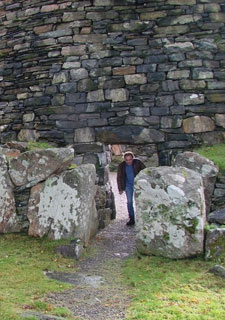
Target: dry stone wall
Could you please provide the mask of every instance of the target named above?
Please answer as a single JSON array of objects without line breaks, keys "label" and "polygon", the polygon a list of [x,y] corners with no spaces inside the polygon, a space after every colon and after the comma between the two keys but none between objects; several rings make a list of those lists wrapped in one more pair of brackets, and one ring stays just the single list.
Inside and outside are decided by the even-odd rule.
[{"label": "dry stone wall", "polygon": [[[159,155],[160,164],[169,164],[170,155],[180,149],[191,149],[195,144],[220,142],[224,140],[225,117],[225,8],[224,0],[179,0],[126,0],[122,1],[114,0],[72,1],[36,0],[18,1],[6,0],[0,2],[0,120],[1,144],[11,140],[51,140],[62,146],[68,144],[76,144],[75,153],[83,155],[82,162],[98,162],[100,168],[106,144],[144,145],[139,154],[146,156]],[[91,155],[95,153],[101,154],[97,160]]]}]

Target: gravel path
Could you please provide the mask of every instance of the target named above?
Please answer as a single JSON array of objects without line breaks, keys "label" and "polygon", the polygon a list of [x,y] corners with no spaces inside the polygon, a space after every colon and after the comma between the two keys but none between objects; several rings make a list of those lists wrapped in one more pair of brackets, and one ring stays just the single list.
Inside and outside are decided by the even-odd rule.
[{"label": "gravel path", "polygon": [[107,227],[99,233],[91,246],[93,253],[89,258],[81,260],[78,264],[78,272],[73,274],[55,274],[55,278],[75,285],[74,289],[65,291],[61,293],[48,295],[48,301],[59,306],[68,308],[77,319],[94,320],[114,320],[125,319],[126,310],[129,305],[130,301],[126,288],[120,281],[122,264],[124,259],[133,254],[135,247],[135,227],[127,227],[126,224],[128,217],[126,205],[125,195],[119,195],[117,190],[116,181],[116,173],[111,173],[111,182],[116,201],[117,218]]}]

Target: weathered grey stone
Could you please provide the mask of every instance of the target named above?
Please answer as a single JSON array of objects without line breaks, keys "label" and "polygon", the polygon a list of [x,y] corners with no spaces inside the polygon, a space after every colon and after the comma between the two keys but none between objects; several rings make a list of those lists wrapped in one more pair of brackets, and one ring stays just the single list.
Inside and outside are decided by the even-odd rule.
[{"label": "weathered grey stone", "polygon": [[224,261],[225,257],[225,228],[214,228],[216,229],[211,229],[207,231],[206,237],[205,254],[205,259],[208,260],[220,261]]},{"label": "weathered grey stone", "polygon": [[33,113],[27,113],[23,115],[23,122],[32,122],[34,120],[35,116],[36,115],[32,112]]},{"label": "weathered grey stone", "polygon": [[171,95],[167,95],[163,96],[160,96],[156,98],[156,106],[161,107],[168,107],[172,105],[173,105],[174,99],[173,101],[173,96]]},{"label": "weathered grey stone", "polygon": [[74,141],[76,143],[81,143],[94,142],[95,140],[95,133],[93,128],[91,128],[85,127],[87,128],[79,128],[75,130]]},{"label": "weathered grey stone", "polygon": [[201,176],[195,172],[186,168],[159,167],[157,168],[148,168],[141,171],[135,179],[136,218],[137,239],[136,243],[138,251],[145,254],[158,255],[174,259],[185,258],[198,255],[203,253],[205,213],[204,196]]},{"label": "weathered grey stone", "polygon": [[180,105],[188,105],[203,104],[205,100],[204,94],[186,93],[178,93],[176,94],[175,95],[175,101]]},{"label": "weathered grey stone", "polygon": [[8,172],[6,161],[6,157],[1,155],[0,156],[0,195],[1,193],[0,202],[0,233],[17,232],[21,231],[21,226],[17,224],[16,210],[15,201],[13,191],[13,186],[10,179]]},{"label": "weathered grey stone", "polygon": [[88,91],[87,98],[87,102],[93,102],[100,101],[104,101],[104,91],[101,89],[98,90],[89,92]]},{"label": "weathered grey stone", "polygon": [[68,72],[64,71],[54,74],[54,75],[52,83],[55,84],[63,83],[68,82]]},{"label": "weathered grey stone", "polygon": [[188,118],[183,120],[183,128],[185,133],[198,133],[203,132],[214,131],[215,129],[215,125],[214,121],[210,118],[205,116],[193,116],[195,117],[190,117]]},{"label": "weathered grey stone", "polygon": [[189,78],[190,72],[189,70],[178,70],[176,71],[172,71],[168,72],[167,78],[170,79],[184,79]]},{"label": "weathered grey stone", "polygon": [[145,75],[143,74],[136,74],[134,75],[126,75],[124,76],[125,80],[125,82],[127,85],[144,84],[147,82],[147,79]]},{"label": "weathered grey stone", "polygon": [[217,114],[215,115],[216,125],[223,127],[224,129],[225,127],[225,114]]},{"label": "weathered grey stone", "polygon": [[64,56],[81,56],[86,54],[86,45],[81,45],[77,46],[71,46],[63,47],[61,53]]},{"label": "weathered grey stone", "polygon": [[192,74],[193,79],[209,79],[213,78],[213,73],[210,69],[204,68],[194,68]]},{"label": "weathered grey stone", "polygon": [[177,116],[171,117],[171,116],[169,117],[161,117],[161,128],[177,128],[181,127],[182,123],[182,117]]},{"label": "weathered grey stone", "polygon": [[218,168],[213,162],[206,158],[201,156],[198,154],[194,152],[183,152],[185,153],[180,153],[175,157],[174,162],[174,166],[179,167],[185,167],[197,172],[202,176],[203,180],[204,192],[205,196],[206,208],[206,213],[208,214],[210,212],[212,197],[215,185],[217,175],[219,171]]},{"label": "weathered grey stone", "polygon": [[217,223],[222,225],[224,224],[225,226],[225,208],[222,209],[214,211],[209,214],[207,220],[209,221],[207,222],[213,223]]},{"label": "weathered grey stone", "polygon": [[29,235],[41,237],[46,236],[53,239],[69,238],[72,237],[79,239],[86,245],[92,236],[97,232],[98,223],[94,197],[96,192],[95,183],[96,175],[94,165],[89,164],[80,166],[72,170],[64,172],[58,176],[51,177],[43,183],[37,185],[32,188],[28,208],[28,218],[30,222]]},{"label": "weathered grey stone", "polygon": [[210,268],[208,272],[212,273],[217,276],[219,276],[225,278],[225,268],[219,265],[217,265],[213,266],[212,268]]},{"label": "weathered grey stone", "polygon": [[179,82],[181,89],[186,90],[200,90],[205,88],[206,86],[206,82],[203,80],[193,80],[183,79],[179,81]]},{"label": "weathered grey stone", "polygon": [[127,89],[121,88],[119,89],[115,89],[107,90],[105,91],[105,95],[106,99],[111,100],[113,101],[111,102],[126,101],[127,101],[129,96],[129,93]]},{"label": "weathered grey stone", "polygon": [[193,43],[191,42],[179,42],[177,43],[165,45],[165,48],[168,53],[175,53],[186,52],[194,49]]},{"label": "weathered grey stone", "polygon": [[25,129],[21,129],[18,135],[18,140],[24,142],[32,142],[37,141],[40,135],[39,134],[36,130]]},{"label": "weathered grey stone", "polygon": [[72,69],[70,72],[70,73],[72,80],[78,81],[79,80],[83,79],[88,78],[88,72],[87,70],[83,68],[78,68],[80,69]]},{"label": "weathered grey stone", "polygon": [[12,159],[9,163],[9,174],[12,181],[14,185],[18,187],[25,188],[33,186],[39,182],[44,180],[50,176],[51,174],[60,172],[66,168],[72,163],[74,155],[74,150],[67,148],[50,148],[52,149],[34,150],[23,153],[16,159]]}]

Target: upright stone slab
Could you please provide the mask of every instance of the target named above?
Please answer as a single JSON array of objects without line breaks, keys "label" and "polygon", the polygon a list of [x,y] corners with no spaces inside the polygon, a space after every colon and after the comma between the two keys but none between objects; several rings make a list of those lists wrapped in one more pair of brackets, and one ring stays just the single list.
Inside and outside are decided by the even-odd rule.
[{"label": "upright stone slab", "polygon": [[175,259],[185,258],[203,254],[204,229],[205,219],[205,210],[204,193],[202,179],[198,173],[183,167],[166,167],[148,168],[141,171],[137,176],[135,180],[136,213],[137,231],[136,245],[139,252],[149,255],[157,255]]},{"label": "upright stone slab", "polygon": [[16,187],[20,187],[21,189],[31,187],[44,180],[54,173],[58,173],[65,169],[72,163],[74,156],[74,150],[69,148],[53,148],[49,149],[39,150],[34,150],[26,152],[22,154],[16,159],[11,160],[9,164],[9,173],[13,183]]},{"label": "upright stone slab", "polygon": [[207,215],[210,212],[211,202],[217,175],[219,171],[217,167],[213,162],[206,158],[201,156],[198,154],[194,152],[185,152],[183,153],[179,153],[176,157],[174,161],[174,166],[179,167],[185,167],[195,171],[201,174],[203,179],[204,191],[205,195],[206,207],[206,211]]},{"label": "upright stone slab", "polygon": [[43,183],[38,184],[32,188],[28,208],[28,218],[30,222],[29,235],[41,237],[46,236],[52,239],[57,239],[75,237],[73,238],[79,239],[86,245],[91,237],[97,232],[98,222],[95,203],[94,199],[96,191],[95,182],[96,176],[95,167],[91,164],[86,165],[82,165],[72,170],[66,171],[57,176],[52,176]]},{"label": "upright stone slab", "polygon": [[13,187],[9,177],[8,172],[5,156],[0,155],[0,160],[0,233],[16,232],[20,232],[20,227],[21,226],[17,225],[15,201],[13,193]]}]

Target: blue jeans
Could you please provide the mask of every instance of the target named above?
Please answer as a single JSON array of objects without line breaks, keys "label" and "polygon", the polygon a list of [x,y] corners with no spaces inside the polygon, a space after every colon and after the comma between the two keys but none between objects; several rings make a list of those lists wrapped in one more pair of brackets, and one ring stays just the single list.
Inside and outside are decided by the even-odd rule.
[{"label": "blue jeans", "polygon": [[127,199],[127,207],[129,215],[129,219],[132,220],[134,220],[134,213],[133,200],[133,196],[134,188],[131,186],[126,186],[125,191]]}]

